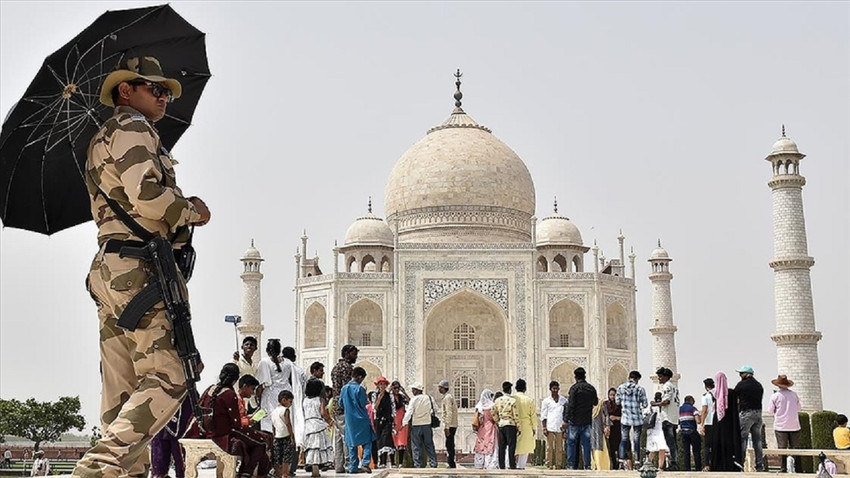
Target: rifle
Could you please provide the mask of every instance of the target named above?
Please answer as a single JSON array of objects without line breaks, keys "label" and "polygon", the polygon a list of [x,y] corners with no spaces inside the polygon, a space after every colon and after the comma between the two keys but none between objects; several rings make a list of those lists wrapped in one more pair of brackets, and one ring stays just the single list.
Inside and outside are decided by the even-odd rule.
[{"label": "rifle", "polygon": [[151,238],[143,247],[122,246],[120,250],[120,257],[133,257],[149,261],[154,266],[155,274],[153,281],[128,303],[117,324],[129,330],[134,330],[142,316],[154,305],[161,300],[165,306],[167,316],[172,326],[172,339],[182,364],[186,381],[187,395],[198,423],[202,428],[202,417],[213,412],[201,407],[197,387],[200,377],[201,358],[195,344],[188,301],[183,291],[183,286],[171,243],[163,237]]}]

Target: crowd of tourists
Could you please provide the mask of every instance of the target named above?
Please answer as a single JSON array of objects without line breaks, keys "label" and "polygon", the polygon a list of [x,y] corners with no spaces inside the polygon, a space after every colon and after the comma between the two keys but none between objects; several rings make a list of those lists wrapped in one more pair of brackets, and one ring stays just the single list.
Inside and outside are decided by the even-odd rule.
[{"label": "crowd of tourists", "polygon": [[[384,377],[368,377],[364,368],[355,366],[359,351],[355,345],[345,345],[330,373],[330,385],[325,384],[325,365],[314,361],[307,372],[296,363],[295,349],[270,338],[263,360],[254,360],[257,344],[255,337],[244,337],[241,350],[221,370],[217,383],[202,393],[201,406],[214,411],[200,423],[188,420],[192,411],[187,402],[151,443],[152,477],[164,478],[173,459],[177,478],[185,477],[177,437],[206,436],[227,452],[241,457],[238,477],[293,476],[300,466],[316,476],[331,468],[338,473],[371,473],[372,468],[401,467],[407,453],[414,467],[438,467],[434,432],[445,434],[446,466],[455,469],[458,408],[447,379],[434,385],[440,395],[436,400],[419,381],[406,387]],[[695,398],[691,394],[681,398],[672,369],[661,367],[655,372],[659,389],[650,400],[638,371],[629,372],[628,380],[600,397],[581,366],[573,371],[575,381],[564,396],[558,381],[549,382],[548,395],[538,406],[528,394],[526,380],[504,381],[500,391],[482,390],[470,422],[475,435],[473,466],[478,469],[525,469],[536,445],[538,430],[544,432],[547,469],[635,469],[648,457],[665,470],[741,471],[749,442],[754,450],[756,470],[764,470],[762,407],[764,391],[751,366],[738,368],[740,381],[731,388],[724,371],[703,380],[705,390]],[[774,430],[779,448],[799,448],[799,399],[789,378],[781,375],[770,382],[777,388],[768,401],[768,411],[775,416]],[[850,448],[850,434],[846,417],[840,414],[835,434],[836,446]],[[678,463],[677,434],[683,448],[683,463]],[[374,385],[374,391],[366,392],[367,379]],[[641,432],[646,429],[645,446],[641,446]]]}]

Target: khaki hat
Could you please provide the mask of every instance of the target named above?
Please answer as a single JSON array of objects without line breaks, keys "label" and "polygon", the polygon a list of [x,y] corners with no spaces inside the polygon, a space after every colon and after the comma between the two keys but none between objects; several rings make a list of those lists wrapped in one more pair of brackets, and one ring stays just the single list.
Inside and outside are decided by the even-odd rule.
[{"label": "khaki hat", "polygon": [[413,389],[422,391],[423,389],[421,382],[414,382],[410,387],[412,391]]},{"label": "khaki hat", "polygon": [[100,102],[107,106],[113,107],[115,106],[112,100],[112,90],[122,82],[135,80],[140,78],[155,83],[162,83],[170,90],[174,99],[179,98],[182,92],[182,87],[178,80],[165,77],[159,61],[153,57],[145,56],[147,57],[132,57],[126,58],[120,62],[117,66],[106,78],[101,87],[100,98]]}]

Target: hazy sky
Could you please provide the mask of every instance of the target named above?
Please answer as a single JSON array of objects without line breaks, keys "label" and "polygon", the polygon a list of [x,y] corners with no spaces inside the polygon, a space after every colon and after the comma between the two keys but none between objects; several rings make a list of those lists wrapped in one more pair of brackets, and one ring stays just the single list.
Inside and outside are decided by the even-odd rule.
[{"label": "hazy sky", "polygon": [[[774,342],[773,293],[770,164],[764,160],[783,123],[806,157],[800,167],[808,182],[804,192],[816,320],[824,337],[819,346],[825,407],[846,413],[850,293],[850,4],[845,2],[469,3],[359,3],[177,2],[172,7],[205,33],[212,73],[192,125],[174,149],[182,191],[204,198],[212,212],[211,224],[197,231],[198,264],[190,288],[197,342],[208,366],[203,382],[210,383],[234,349],[233,331],[223,315],[241,312],[240,258],[252,239],[265,258],[262,307],[265,335],[292,344],[294,258],[303,228],[308,231],[310,255],[318,251],[324,271],[332,270],[332,247],[373,196],[376,214],[383,215],[383,188],[393,165],[404,151],[452,112],[455,68],[463,69],[464,110],[520,154],[535,180],[538,218],[550,214],[553,195],[590,245],[596,238],[607,257],[614,257],[620,227],[638,256],[637,302],[640,369],[651,373],[649,255],[659,236],[674,260],[672,289],[682,393],[700,394],[702,379],[720,369],[730,373],[747,362],[766,386],[777,374]],[[83,283],[96,248],[96,229],[91,222],[48,237],[13,229],[0,230],[0,397],[54,400],[63,395],[80,395],[89,428],[98,422],[99,394],[97,315]],[[132,8],[150,3],[1,1],[0,6],[0,118],[20,98],[45,57],[60,47],[107,9]]]}]

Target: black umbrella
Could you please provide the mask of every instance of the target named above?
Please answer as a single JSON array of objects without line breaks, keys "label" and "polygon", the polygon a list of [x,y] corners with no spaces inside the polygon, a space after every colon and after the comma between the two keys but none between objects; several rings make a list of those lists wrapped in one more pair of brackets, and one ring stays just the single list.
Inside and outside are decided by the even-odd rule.
[{"label": "black umbrella", "polygon": [[25,229],[49,235],[92,219],[84,177],[87,148],[91,137],[112,114],[112,109],[98,102],[101,83],[123,57],[150,56],[158,58],[167,77],[178,79],[182,85],[182,96],[167,108],[167,116],[155,124],[165,148],[171,149],[189,125],[204,87],[210,76],[205,49],[204,34],[187,22],[168,5],[106,12],[75,38],[47,58],[23,97],[9,113],[0,133],[0,217],[4,226]]}]

